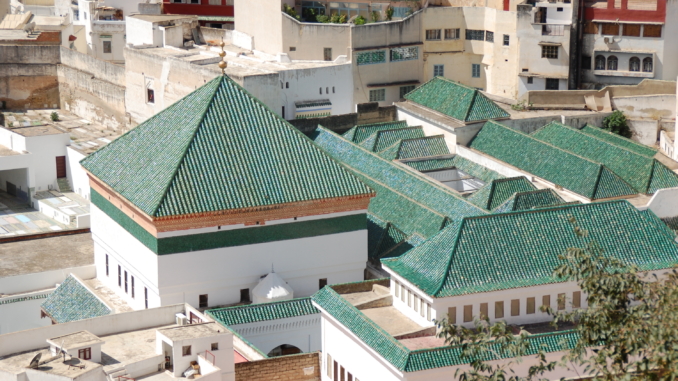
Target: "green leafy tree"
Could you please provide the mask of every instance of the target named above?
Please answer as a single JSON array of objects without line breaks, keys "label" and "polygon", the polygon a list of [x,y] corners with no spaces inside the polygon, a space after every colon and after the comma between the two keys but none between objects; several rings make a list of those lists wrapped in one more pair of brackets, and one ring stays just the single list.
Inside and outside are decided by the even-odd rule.
[{"label": "green leafy tree", "polygon": [[326,15],[318,15],[316,18],[317,22],[322,23],[329,23],[330,21],[330,17]]},{"label": "green leafy tree", "polygon": [[379,22],[380,18],[380,15],[378,11],[372,11],[371,14],[371,21],[374,22]]},{"label": "green leafy tree", "polygon": [[603,129],[604,129],[627,138],[632,138],[632,133],[628,125],[627,120],[623,113],[619,110],[615,110],[612,114],[608,116],[603,119]]},{"label": "green leafy tree", "polygon": [[299,16],[294,8],[286,4],[284,4],[283,7],[283,11],[290,16],[298,20],[300,19],[300,16]]},{"label": "green leafy tree", "polygon": [[358,15],[354,20],[354,24],[357,25],[364,25],[366,22],[365,18],[362,15]]},{"label": "green leafy tree", "polygon": [[387,21],[391,21],[394,13],[394,9],[390,4],[386,9],[385,14],[385,18]]},{"label": "green leafy tree", "polygon": [[[454,375],[461,381],[517,381],[539,379],[545,372],[572,365],[585,369],[587,374],[595,374],[599,380],[678,380],[678,273],[672,269],[659,276],[639,272],[638,268],[605,255],[601,247],[595,242],[588,242],[582,247],[571,248],[558,257],[563,261],[554,271],[554,275],[564,281],[575,281],[587,297],[588,308],[570,311],[556,311],[547,306],[541,309],[554,317],[552,324],[574,323],[580,339],[559,361],[547,361],[545,353],[541,349],[530,346],[529,336],[525,331],[508,326],[503,322],[490,324],[487,318],[475,321],[475,330],[449,324],[444,320],[438,322],[439,334],[448,344],[461,346],[462,354],[469,362],[471,369]],[[527,356],[536,356],[538,361],[530,367],[527,376],[518,376],[512,369]],[[579,227],[575,219],[570,217],[576,236],[587,241],[588,233]],[[512,359],[497,365],[486,361],[500,358]]]}]

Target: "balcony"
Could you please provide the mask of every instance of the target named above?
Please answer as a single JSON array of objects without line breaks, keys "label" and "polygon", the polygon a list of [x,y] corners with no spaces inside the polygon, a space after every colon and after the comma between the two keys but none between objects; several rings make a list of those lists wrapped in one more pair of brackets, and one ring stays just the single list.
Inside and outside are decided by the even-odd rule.
[{"label": "balcony", "polygon": [[563,36],[564,34],[564,25],[542,25],[542,35],[545,36]]}]

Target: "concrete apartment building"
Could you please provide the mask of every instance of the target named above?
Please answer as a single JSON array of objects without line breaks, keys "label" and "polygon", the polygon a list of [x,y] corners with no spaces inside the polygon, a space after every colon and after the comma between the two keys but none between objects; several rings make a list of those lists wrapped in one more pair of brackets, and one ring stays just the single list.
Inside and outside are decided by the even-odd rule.
[{"label": "concrete apartment building", "polygon": [[678,74],[678,45],[676,41],[678,26],[674,21],[678,19],[678,2],[674,0],[656,0],[644,1],[625,0],[621,1],[585,1],[582,49],[581,56],[581,86],[591,88],[599,88],[605,85],[622,84],[636,84],[646,78],[675,81]]}]

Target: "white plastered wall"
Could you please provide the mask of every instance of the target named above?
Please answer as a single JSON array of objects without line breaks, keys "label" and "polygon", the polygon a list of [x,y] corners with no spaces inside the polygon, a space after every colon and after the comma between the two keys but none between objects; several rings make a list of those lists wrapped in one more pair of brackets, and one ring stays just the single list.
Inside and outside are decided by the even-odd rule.
[{"label": "white plastered wall", "polygon": [[303,352],[307,353],[321,350],[321,337],[320,314],[313,314],[289,318],[234,325],[230,327],[253,345],[264,353],[268,353],[273,349],[283,344],[294,345]]}]

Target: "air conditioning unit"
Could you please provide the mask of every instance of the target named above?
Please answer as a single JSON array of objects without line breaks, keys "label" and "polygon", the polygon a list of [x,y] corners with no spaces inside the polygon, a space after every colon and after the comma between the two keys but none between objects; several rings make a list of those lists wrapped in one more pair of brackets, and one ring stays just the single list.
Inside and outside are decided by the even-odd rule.
[{"label": "air conditioning unit", "polygon": [[176,324],[181,326],[186,325],[187,325],[187,318],[185,314],[182,313],[178,313],[175,315],[176,319]]}]

